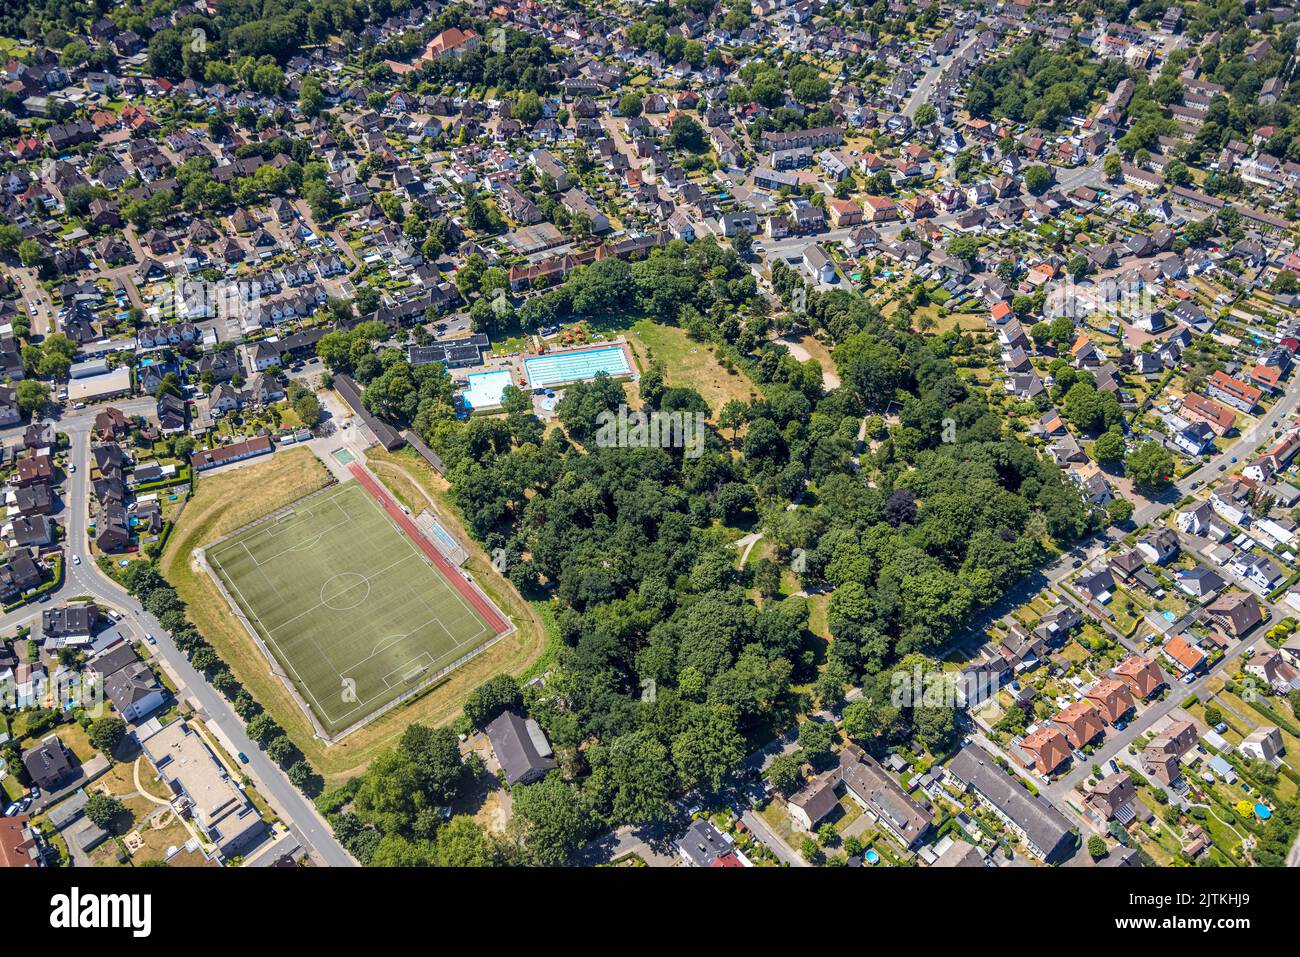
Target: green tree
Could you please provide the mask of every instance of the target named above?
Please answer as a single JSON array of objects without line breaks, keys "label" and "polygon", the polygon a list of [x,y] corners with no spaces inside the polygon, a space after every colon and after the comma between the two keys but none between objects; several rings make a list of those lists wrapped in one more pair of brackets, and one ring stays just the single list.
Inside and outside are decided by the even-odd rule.
[{"label": "green tree", "polygon": [[1175,464],[1172,454],[1162,445],[1154,441],[1146,441],[1128,455],[1125,464],[1127,474],[1134,482],[1139,489],[1145,492],[1158,492],[1167,487],[1174,472]]},{"label": "green tree", "polygon": [[491,840],[478,822],[468,815],[458,815],[439,830],[437,840],[438,864],[443,867],[491,867],[498,863],[498,856]]},{"label": "green tree", "polygon": [[537,783],[517,786],[512,789],[514,825],[521,838],[524,857],[529,863],[540,866],[559,866],[569,861],[590,834],[595,820],[581,792],[577,787],[562,780],[558,774],[551,773]]},{"label": "green tree", "polygon": [[806,759],[815,766],[822,766],[829,760],[834,742],[835,730],[834,726],[828,722],[810,720],[799,724],[799,745]]},{"label": "green tree", "polygon": [[113,750],[124,737],[126,730],[126,724],[121,718],[106,717],[95,721],[92,725],[88,736],[93,746],[103,754],[111,754]]},{"label": "green tree", "polygon": [[792,752],[779,755],[773,758],[766,769],[766,775],[767,779],[774,789],[784,794],[789,795],[794,793],[802,786],[803,780],[802,768],[803,764],[802,754],[797,750]]},{"label": "green tree", "polygon": [[1101,435],[1094,444],[1093,453],[1097,461],[1117,463],[1122,460],[1125,452],[1125,446],[1122,434],[1117,430],[1109,430]]},{"label": "green tree", "polygon": [[125,805],[118,799],[99,791],[94,791],[89,796],[84,807],[84,814],[95,825],[106,830],[110,830],[120,815],[124,815],[126,811]]},{"label": "green tree", "polygon": [[1054,178],[1050,169],[1041,165],[1028,166],[1024,171],[1024,180],[1026,189],[1033,195],[1039,195],[1047,190],[1052,184]]},{"label": "green tree", "polygon": [[43,383],[30,379],[24,379],[17,384],[16,393],[20,412],[26,418],[41,410],[49,399],[49,391]]},{"label": "green tree", "polygon": [[625,117],[632,118],[641,115],[644,105],[642,97],[633,91],[625,94],[620,98],[618,106],[619,114]]},{"label": "green tree", "polygon": [[1113,524],[1118,525],[1130,520],[1134,511],[1133,503],[1121,497],[1116,497],[1106,504],[1106,512],[1108,520]]}]

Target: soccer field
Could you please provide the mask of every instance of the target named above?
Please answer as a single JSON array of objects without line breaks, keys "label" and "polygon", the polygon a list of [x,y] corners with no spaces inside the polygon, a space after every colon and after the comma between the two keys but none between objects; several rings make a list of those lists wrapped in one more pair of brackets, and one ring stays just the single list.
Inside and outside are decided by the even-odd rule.
[{"label": "soccer field", "polygon": [[245,617],[278,661],[327,734],[332,737],[429,680],[494,637],[494,630],[358,482],[347,482],[253,525],[206,549],[207,561]]}]

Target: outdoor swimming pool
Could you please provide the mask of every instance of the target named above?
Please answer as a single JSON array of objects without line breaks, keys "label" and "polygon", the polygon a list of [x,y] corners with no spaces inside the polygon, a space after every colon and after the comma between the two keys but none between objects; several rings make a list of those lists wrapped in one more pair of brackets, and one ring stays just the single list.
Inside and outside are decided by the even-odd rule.
[{"label": "outdoor swimming pool", "polygon": [[564,384],[593,378],[602,371],[612,376],[628,375],[631,371],[626,352],[621,346],[601,348],[531,357],[524,360],[525,371],[530,387],[534,389]]},{"label": "outdoor swimming pool", "polygon": [[467,387],[463,394],[464,403],[472,410],[477,410],[495,408],[501,406],[503,393],[506,386],[513,384],[512,375],[509,370],[496,370],[491,372],[472,373],[467,376]]}]

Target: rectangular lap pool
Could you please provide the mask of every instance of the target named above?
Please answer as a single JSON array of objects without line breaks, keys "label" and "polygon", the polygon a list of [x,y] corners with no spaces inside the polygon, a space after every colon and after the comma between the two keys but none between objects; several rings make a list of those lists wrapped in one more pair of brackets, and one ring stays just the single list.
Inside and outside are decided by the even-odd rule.
[{"label": "rectangular lap pool", "polygon": [[531,357],[524,360],[525,371],[530,387],[534,389],[556,386],[593,378],[603,371],[613,377],[631,374],[631,370],[625,349],[619,346],[592,349]]}]

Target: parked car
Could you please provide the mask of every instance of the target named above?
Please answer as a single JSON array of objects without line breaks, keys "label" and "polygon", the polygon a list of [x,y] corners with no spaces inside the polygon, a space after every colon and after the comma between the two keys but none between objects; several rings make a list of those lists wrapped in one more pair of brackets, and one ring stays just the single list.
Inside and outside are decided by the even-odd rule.
[{"label": "parked car", "polygon": [[1193,683],[1196,679],[1196,674],[1186,674],[1182,680],[1184,684],[1189,684]]},{"label": "parked car", "polygon": [[1109,762],[1109,767],[1113,773],[1119,773],[1120,769],[1119,765],[1116,759],[1112,758]]},{"label": "parked car", "polygon": [[145,640],[151,645],[156,645],[156,640],[152,634],[146,633]]},{"label": "parked car", "polygon": [[1216,733],[1221,734],[1227,731],[1229,727],[1227,723],[1221,721],[1215,725],[1213,729]]},{"label": "parked car", "polygon": [[241,751],[242,752],[238,752],[237,756],[241,763],[245,764],[249,763],[249,759],[245,753]]}]

